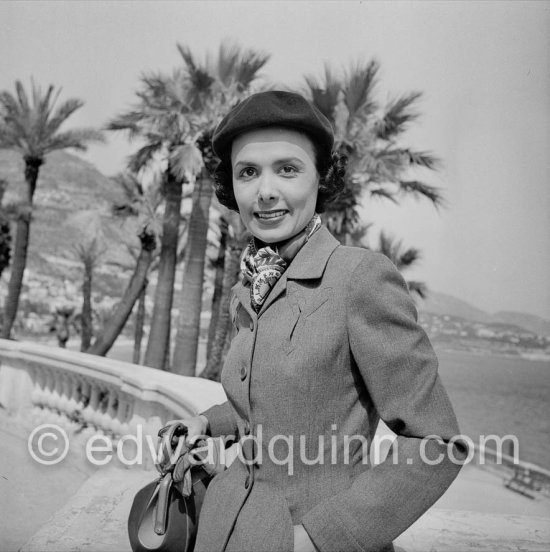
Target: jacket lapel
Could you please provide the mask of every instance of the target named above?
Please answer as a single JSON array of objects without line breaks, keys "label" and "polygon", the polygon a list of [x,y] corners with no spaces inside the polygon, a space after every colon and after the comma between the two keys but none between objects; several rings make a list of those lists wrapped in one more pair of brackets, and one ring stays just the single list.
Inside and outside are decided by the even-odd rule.
[{"label": "jacket lapel", "polygon": [[316,279],[322,276],[326,265],[330,256],[339,243],[332,235],[325,226],[321,226],[311,237],[298,252],[288,268],[286,270],[270,292],[258,314],[259,318],[265,311],[279,296],[285,292],[288,280],[307,279]]},{"label": "jacket lapel", "polygon": [[250,317],[254,320],[256,320],[257,315],[251,305],[250,292],[250,287],[243,284],[240,280],[233,288],[234,293]]},{"label": "jacket lapel", "polygon": [[338,245],[340,245],[325,226],[321,226],[311,237],[307,243],[302,247],[285,272],[288,280],[307,279],[316,279],[322,277],[325,268],[329,258]]}]

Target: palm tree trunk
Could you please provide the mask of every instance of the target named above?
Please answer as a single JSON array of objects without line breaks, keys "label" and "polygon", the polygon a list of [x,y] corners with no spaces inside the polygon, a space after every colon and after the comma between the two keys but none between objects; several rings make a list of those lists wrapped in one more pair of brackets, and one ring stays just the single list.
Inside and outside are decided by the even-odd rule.
[{"label": "palm tree trunk", "polygon": [[173,299],[181,205],[182,197],[182,182],[173,176],[169,166],[165,175],[165,207],[158,276],[155,292],[154,304],[144,365],[164,370],[166,360],[169,356],[170,341],[171,314]]},{"label": "palm tree trunk", "polygon": [[219,223],[220,231],[220,240],[217,260],[216,258],[215,270],[214,287],[212,300],[211,313],[208,336],[206,357],[208,362],[210,356],[210,352],[214,338],[220,307],[220,302],[222,293],[225,263],[225,257],[227,246],[228,229],[229,227],[227,219],[222,216]]},{"label": "palm tree trunk", "polygon": [[141,248],[134,272],[130,280],[122,299],[119,304],[116,311],[109,321],[103,332],[96,340],[92,346],[87,352],[94,355],[105,356],[112,346],[122,330],[128,319],[135,304],[147,283],[147,276],[149,267],[151,263],[156,243],[154,234],[148,232],[144,230],[140,236],[141,244]]},{"label": "palm tree trunk", "polygon": [[91,291],[92,293],[93,263],[92,259],[86,259],[84,262],[83,296],[81,324],[81,351],[85,351],[90,347],[93,333],[92,322]]},{"label": "palm tree trunk", "polygon": [[42,158],[29,157],[25,157],[25,168],[26,196],[22,204],[17,223],[11,274],[8,286],[8,294],[5,302],[2,329],[0,337],[9,339],[14,321],[17,313],[23,278],[26,265],[29,240],[33,198],[39,173],[39,169],[43,162]]},{"label": "palm tree trunk", "polygon": [[135,319],[134,345],[133,352],[133,364],[140,364],[141,360],[141,348],[142,344],[145,315],[145,302],[148,283],[147,279],[146,279],[138,299],[138,306]]},{"label": "palm tree trunk", "polygon": [[180,301],[178,329],[172,366],[172,371],[179,374],[190,376],[195,375],[199,336],[205,260],[207,243],[207,234],[209,223],[209,211],[213,189],[211,179],[206,169],[203,169],[200,176],[197,180],[193,191],[191,216],[189,221],[188,242],[186,249],[182,289]]},{"label": "palm tree trunk", "polygon": [[207,364],[200,376],[204,378],[219,381],[221,372],[224,348],[231,323],[229,312],[229,307],[231,290],[238,278],[240,255],[244,246],[238,239],[234,237],[230,241],[226,254],[225,270],[221,297],[219,314],[216,326],[215,335]]},{"label": "palm tree trunk", "polygon": [[0,178],[0,277],[5,269],[9,266],[11,255],[11,229],[9,220],[3,208],[1,207],[5,191],[8,185],[7,181]]}]

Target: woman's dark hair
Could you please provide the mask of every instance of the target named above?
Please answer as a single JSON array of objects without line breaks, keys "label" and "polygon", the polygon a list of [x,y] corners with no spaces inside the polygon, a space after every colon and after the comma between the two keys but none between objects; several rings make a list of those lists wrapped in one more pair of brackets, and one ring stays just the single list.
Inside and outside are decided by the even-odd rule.
[{"label": "woman's dark hair", "polygon": [[[326,205],[332,201],[342,192],[345,182],[344,178],[347,164],[347,157],[335,151],[329,156],[322,154],[316,143],[310,138],[315,151],[316,163],[316,169],[320,176],[317,201],[315,210],[318,214],[324,212]],[[231,161],[229,156],[224,156],[219,162],[213,172],[213,175],[216,195],[220,203],[228,208],[237,212],[239,211],[233,190]]]}]

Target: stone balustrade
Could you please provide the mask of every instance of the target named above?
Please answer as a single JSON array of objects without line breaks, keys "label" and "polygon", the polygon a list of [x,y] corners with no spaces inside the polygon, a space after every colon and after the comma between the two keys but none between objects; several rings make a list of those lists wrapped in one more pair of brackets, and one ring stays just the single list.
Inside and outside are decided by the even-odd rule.
[{"label": "stone balustrade", "polygon": [[16,421],[25,427],[36,426],[43,423],[54,423],[66,430],[69,435],[98,433],[108,436],[115,442],[123,435],[136,435],[139,426],[144,435],[151,435],[156,440],[156,433],[168,420],[194,415],[208,407],[225,400],[225,394],[220,384],[200,378],[185,377],[159,370],[58,348],[16,341],[0,340],[0,403]]}]

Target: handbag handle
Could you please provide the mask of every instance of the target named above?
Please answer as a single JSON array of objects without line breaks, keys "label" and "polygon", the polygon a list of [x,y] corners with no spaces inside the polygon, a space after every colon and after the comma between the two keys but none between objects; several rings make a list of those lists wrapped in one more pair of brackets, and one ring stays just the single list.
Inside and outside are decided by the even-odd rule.
[{"label": "handbag handle", "polygon": [[155,509],[154,526],[154,530],[157,535],[164,535],[166,531],[167,518],[168,514],[169,498],[170,489],[172,484],[172,474],[169,472],[164,475],[161,479],[158,486],[158,495],[157,504]]}]

